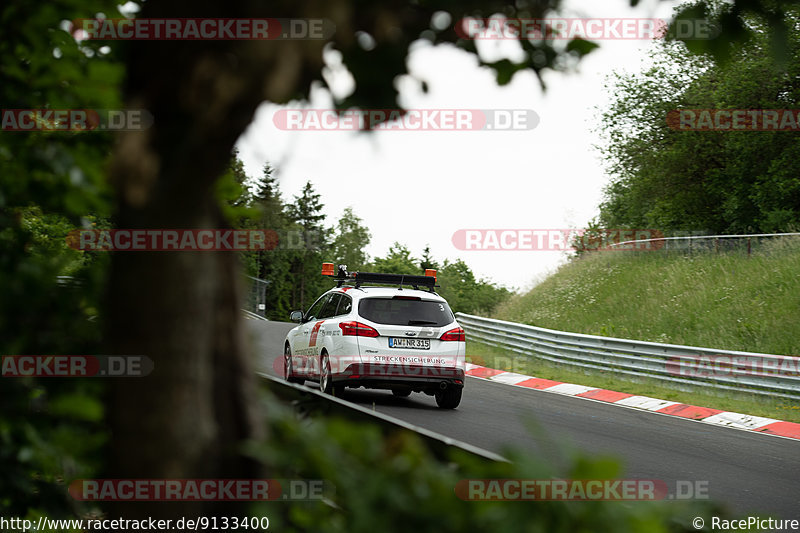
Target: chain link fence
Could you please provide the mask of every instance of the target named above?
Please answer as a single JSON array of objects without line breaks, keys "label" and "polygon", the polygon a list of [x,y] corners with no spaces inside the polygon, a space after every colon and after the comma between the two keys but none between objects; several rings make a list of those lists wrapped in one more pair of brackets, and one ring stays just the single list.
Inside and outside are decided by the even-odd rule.
[{"label": "chain link fence", "polygon": [[754,251],[764,242],[776,237],[800,237],[800,233],[775,233],[724,235],[709,235],[704,232],[675,232],[674,236],[648,239],[633,240],[610,244],[610,248],[620,247],[624,249],[646,249],[684,254],[702,253],[739,252],[749,255]]},{"label": "chain link fence", "polygon": [[267,307],[266,296],[267,287],[272,282],[249,276],[245,276],[247,286],[243,306],[243,311],[248,314],[256,315],[258,318],[265,319]]}]

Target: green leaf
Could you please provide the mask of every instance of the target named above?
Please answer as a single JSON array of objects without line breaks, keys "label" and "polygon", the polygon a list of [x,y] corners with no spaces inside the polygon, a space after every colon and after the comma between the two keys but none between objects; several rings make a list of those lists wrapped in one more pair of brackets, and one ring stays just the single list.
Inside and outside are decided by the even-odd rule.
[{"label": "green leaf", "polygon": [[567,46],[567,51],[577,53],[579,57],[582,57],[596,49],[599,48],[599,44],[594,42],[578,38],[577,38],[570,41]]},{"label": "green leaf", "polygon": [[83,420],[93,422],[97,422],[102,420],[104,412],[103,404],[96,398],[83,394],[75,393],[77,394],[67,394],[55,397],[49,403],[49,411],[52,415],[66,417],[77,420]]}]

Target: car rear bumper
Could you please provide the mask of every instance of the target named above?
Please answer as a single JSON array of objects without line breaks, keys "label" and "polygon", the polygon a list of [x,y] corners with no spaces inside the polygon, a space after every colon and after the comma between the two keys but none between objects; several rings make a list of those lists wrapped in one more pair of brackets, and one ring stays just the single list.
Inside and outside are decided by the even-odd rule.
[{"label": "car rear bumper", "polygon": [[429,390],[442,389],[450,387],[464,387],[465,373],[463,368],[413,365],[405,365],[398,367],[393,365],[369,363],[350,364],[344,371],[332,376],[334,383],[347,386],[386,389],[406,388],[413,390]]}]

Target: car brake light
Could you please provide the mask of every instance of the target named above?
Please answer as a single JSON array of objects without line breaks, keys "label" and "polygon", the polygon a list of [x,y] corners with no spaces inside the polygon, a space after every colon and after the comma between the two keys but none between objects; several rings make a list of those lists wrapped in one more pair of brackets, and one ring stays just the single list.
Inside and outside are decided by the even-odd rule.
[{"label": "car brake light", "polygon": [[465,332],[463,328],[459,327],[448,331],[443,334],[440,338],[440,340],[445,341],[465,341]]},{"label": "car brake light", "polygon": [[396,295],[391,298],[393,299],[400,300],[404,300],[421,301],[421,297],[411,296],[398,296]]},{"label": "car brake light", "polygon": [[343,322],[339,324],[343,336],[352,336],[375,337],[380,336],[377,330],[365,324],[355,321],[351,321],[349,322]]}]

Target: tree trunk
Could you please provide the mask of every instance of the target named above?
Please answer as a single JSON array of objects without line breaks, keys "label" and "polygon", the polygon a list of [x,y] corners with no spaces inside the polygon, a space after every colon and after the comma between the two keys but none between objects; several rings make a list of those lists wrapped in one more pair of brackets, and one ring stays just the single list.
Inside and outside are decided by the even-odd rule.
[{"label": "tree trunk", "polygon": [[[147,377],[116,380],[112,383],[110,421],[113,431],[109,475],[118,478],[216,478],[259,477],[252,464],[235,452],[242,439],[261,438],[252,361],[245,345],[239,301],[240,272],[235,252],[126,252],[113,255],[108,297],[107,344],[110,353],[146,355],[154,361],[154,371]],[[255,109],[265,99],[282,102],[307,81],[302,66],[311,46],[321,58],[321,42],[207,41],[132,42],[126,91],[127,106],[150,110],[155,122],[147,130],[120,134],[110,171],[117,198],[115,227],[137,229],[226,228],[214,194],[215,181],[228,165],[234,143],[252,119]],[[220,507],[210,504],[122,504],[115,509],[124,518],[214,514]],[[165,1],[146,4],[140,17],[201,16],[222,17],[210,3]],[[225,10],[247,16],[248,3],[242,0],[227,0]],[[307,71],[319,70],[312,60]],[[270,16],[283,16],[277,7]]]}]

